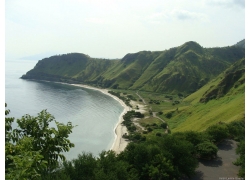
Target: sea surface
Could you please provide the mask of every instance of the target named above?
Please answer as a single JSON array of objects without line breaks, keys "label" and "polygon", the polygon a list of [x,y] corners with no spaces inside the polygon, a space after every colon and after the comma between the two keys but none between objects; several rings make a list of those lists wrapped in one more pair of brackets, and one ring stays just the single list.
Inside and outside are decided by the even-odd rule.
[{"label": "sea surface", "polygon": [[36,116],[40,112],[45,109],[54,116],[57,121],[65,124],[70,121],[72,124],[77,126],[73,128],[73,131],[69,138],[75,145],[69,152],[65,153],[67,160],[75,158],[83,152],[89,153],[89,152],[96,156],[98,156],[101,151],[110,149],[114,141],[115,137],[114,130],[119,119],[119,117],[123,110],[123,108],[118,101],[109,96],[104,94],[99,91],[57,83],[40,81],[26,80],[20,79],[21,76],[34,67],[37,61],[31,60],[5,60],[5,101],[7,104],[7,109],[10,109],[9,117],[15,117],[15,119],[20,119],[23,115],[28,114],[32,116]]}]

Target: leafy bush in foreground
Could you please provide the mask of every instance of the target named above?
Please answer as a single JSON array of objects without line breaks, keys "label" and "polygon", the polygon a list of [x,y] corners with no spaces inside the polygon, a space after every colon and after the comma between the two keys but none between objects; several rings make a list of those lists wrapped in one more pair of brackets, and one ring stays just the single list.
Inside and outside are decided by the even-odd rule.
[{"label": "leafy bush in foreground", "polygon": [[[27,114],[20,119],[16,121],[18,125],[16,129],[12,129],[12,124],[15,118],[5,117],[5,171],[6,179],[37,179],[41,177],[54,171],[59,165],[58,160],[66,160],[62,152],[66,152],[70,150],[74,145],[68,138],[74,126],[70,122],[65,125],[56,121],[52,115],[45,110],[39,112],[37,117],[33,117]],[[51,122],[55,122],[56,128],[49,126]],[[6,109],[5,113],[6,117],[10,111]]]}]

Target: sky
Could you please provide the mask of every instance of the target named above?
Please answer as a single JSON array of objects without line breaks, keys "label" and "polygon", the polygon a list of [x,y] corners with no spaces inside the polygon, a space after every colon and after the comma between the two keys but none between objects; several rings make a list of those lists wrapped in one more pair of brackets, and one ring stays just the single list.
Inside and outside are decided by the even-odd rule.
[{"label": "sky", "polygon": [[133,53],[144,50],[151,51],[160,51],[179,46],[188,41],[195,41],[204,47],[221,47],[235,44],[245,38],[245,0],[133,0],[38,0],[5,0],[5,16],[4,20],[5,30],[5,60],[13,59],[38,58],[51,56],[57,54],[63,54],[75,52],[83,53],[96,58],[105,58],[110,59],[123,57],[128,53]]}]

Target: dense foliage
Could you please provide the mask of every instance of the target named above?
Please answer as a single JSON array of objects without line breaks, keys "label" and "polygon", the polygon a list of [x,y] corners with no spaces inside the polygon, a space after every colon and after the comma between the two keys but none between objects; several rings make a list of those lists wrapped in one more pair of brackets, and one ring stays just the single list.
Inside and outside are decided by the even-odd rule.
[{"label": "dense foliage", "polygon": [[244,140],[240,141],[240,142],[236,150],[236,152],[239,156],[239,157],[234,163],[235,165],[240,166],[240,169],[238,175],[239,177],[243,177],[244,179],[245,175],[245,140]]},{"label": "dense foliage", "polygon": [[131,132],[131,133],[136,131],[136,128],[132,121],[133,118],[143,118],[144,116],[144,114],[142,114],[139,112],[137,112],[133,110],[129,111],[124,115],[123,116],[124,121],[121,123],[126,126],[129,132]]},{"label": "dense foliage", "polygon": [[[17,119],[17,128],[12,129],[12,124],[16,119],[7,116],[11,111],[7,110],[5,112],[6,117],[5,120],[5,171],[6,179],[36,179],[46,174],[53,172],[58,166],[59,160],[65,160],[65,156],[61,153],[69,151],[71,147],[74,147],[74,144],[69,141],[68,136],[72,131],[73,127],[70,122],[65,125],[56,121],[52,115],[45,110],[41,111],[35,118],[27,114],[22,117],[21,119]],[[56,128],[50,126],[54,121]]]},{"label": "dense foliage", "polygon": [[121,96],[119,92],[109,91],[107,92],[117,97],[122,100],[123,100],[123,103],[124,101],[126,105],[130,107],[132,107],[130,103],[131,96]]},{"label": "dense foliage", "polygon": [[154,179],[176,179],[187,176],[190,177],[193,175],[195,170],[198,165],[198,161],[194,156],[194,148],[192,144],[187,141],[176,138],[172,136],[164,136],[158,143],[154,142],[130,143],[127,147],[125,151],[117,155],[112,151],[102,152],[96,159],[90,154],[83,153],[73,160],[64,162],[59,170],[54,173],[54,177],[60,174],[65,174],[71,179],[90,179],[97,180],[101,179],[110,180],[122,179],[126,180],[131,179],[135,180]]}]

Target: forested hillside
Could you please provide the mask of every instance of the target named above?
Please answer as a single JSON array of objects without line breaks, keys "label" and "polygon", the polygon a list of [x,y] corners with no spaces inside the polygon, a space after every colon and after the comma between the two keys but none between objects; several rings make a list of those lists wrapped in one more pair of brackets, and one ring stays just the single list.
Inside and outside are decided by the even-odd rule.
[{"label": "forested hillside", "polygon": [[87,55],[78,53],[72,53],[54,56],[40,60],[34,68],[21,77],[24,79],[31,79],[44,80],[79,83],[83,83],[106,88],[121,89],[129,89],[134,90],[138,89],[146,91],[163,92],[173,93],[180,92],[187,94],[194,92],[218,75],[233,63],[240,59],[244,58],[245,54],[245,49],[237,45],[225,47],[208,48],[204,48],[197,43],[192,41],[183,44],[183,45],[163,51],[142,51],[135,53],[125,55],[122,59],[114,60],[92,58]]}]

